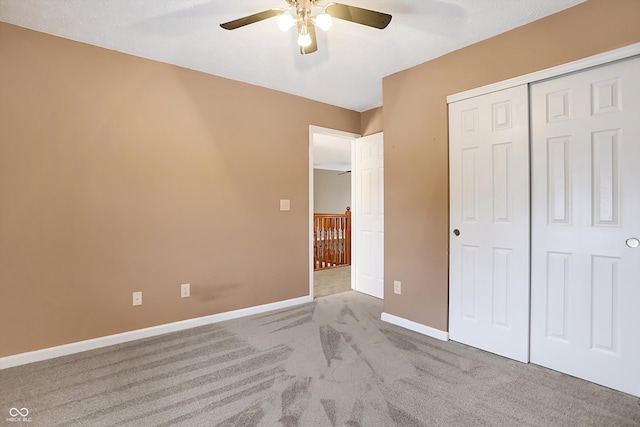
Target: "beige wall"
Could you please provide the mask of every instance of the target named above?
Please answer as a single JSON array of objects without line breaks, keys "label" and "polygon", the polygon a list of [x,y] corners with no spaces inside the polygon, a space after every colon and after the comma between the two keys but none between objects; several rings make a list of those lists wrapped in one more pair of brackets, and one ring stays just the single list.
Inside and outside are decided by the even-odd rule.
[{"label": "beige wall", "polygon": [[[4,356],[174,321],[306,295],[308,291],[308,124],[365,134],[385,131],[385,311],[441,330],[447,329],[448,200],[446,95],[563,63],[640,41],[640,2],[633,0],[591,0],[576,7],[384,79],[384,116],[380,107],[360,114],[280,93],[45,35],[0,22],[0,341],[0,356]],[[191,282],[193,297],[179,300],[179,283]],[[131,307],[131,291],[144,291],[144,306]],[[291,198],[292,212],[278,211],[278,198]],[[390,291],[393,279],[403,281],[403,295],[397,296]],[[280,125],[283,116],[289,117],[286,127]]]},{"label": "beige wall", "polygon": [[346,207],[351,206],[351,174],[341,171],[318,169],[314,169],[314,209],[315,213],[345,213]]},{"label": "beige wall", "polygon": [[[150,326],[308,295],[308,145],[310,124],[356,133],[360,132],[360,114],[305,99],[42,34],[0,22],[0,357]],[[192,284],[192,298],[180,300],[179,284]],[[143,291],[143,306],[132,308],[132,291]],[[280,198],[291,199],[291,212],[279,212]]]},{"label": "beige wall", "polygon": [[[384,311],[441,330],[447,330],[448,285],[448,172],[447,95],[572,61],[640,41],[640,0],[591,0],[575,7],[388,77],[383,80],[385,152],[385,290]],[[402,295],[393,295],[393,280],[402,280]]]},{"label": "beige wall", "polygon": [[361,113],[361,136],[365,136],[384,131],[383,130],[383,107],[380,107],[365,111]]}]

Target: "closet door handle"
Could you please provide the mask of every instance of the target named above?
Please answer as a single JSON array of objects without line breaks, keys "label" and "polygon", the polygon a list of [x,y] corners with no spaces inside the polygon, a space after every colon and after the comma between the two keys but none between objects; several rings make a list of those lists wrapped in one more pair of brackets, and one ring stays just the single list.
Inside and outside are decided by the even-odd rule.
[{"label": "closet door handle", "polygon": [[634,237],[635,238],[630,238],[626,240],[626,245],[631,248],[638,248],[636,247],[640,246],[640,240]]},{"label": "closet door handle", "polygon": [[453,233],[455,236],[459,236],[460,234],[460,233],[459,229],[455,229],[454,228]]}]

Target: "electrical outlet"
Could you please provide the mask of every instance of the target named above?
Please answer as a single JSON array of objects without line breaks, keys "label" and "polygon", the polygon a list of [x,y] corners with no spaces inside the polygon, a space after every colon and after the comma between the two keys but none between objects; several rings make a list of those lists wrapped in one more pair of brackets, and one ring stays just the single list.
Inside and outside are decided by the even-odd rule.
[{"label": "electrical outlet", "polygon": [[136,292],[133,292],[133,306],[137,306],[142,305],[142,292],[140,291]]},{"label": "electrical outlet", "polygon": [[400,295],[401,293],[401,282],[396,280],[394,280],[394,294],[396,294]]},{"label": "electrical outlet", "polygon": [[190,284],[182,284],[181,287],[181,298],[185,298],[190,297]]}]

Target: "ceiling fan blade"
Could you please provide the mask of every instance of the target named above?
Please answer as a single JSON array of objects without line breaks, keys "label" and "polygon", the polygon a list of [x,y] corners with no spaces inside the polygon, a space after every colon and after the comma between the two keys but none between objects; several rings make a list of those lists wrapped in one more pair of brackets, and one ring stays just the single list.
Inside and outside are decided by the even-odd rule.
[{"label": "ceiling fan blade", "polygon": [[220,24],[223,29],[230,30],[236,29],[241,27],[261,21],[269,18],[281,15],[285,11],[282,9],[272,9],[251,15],[231,21],[226,23]]},{"label": "ceiling fan blade", "polygon": [[309,46],[305,47],[300,46],[300,53],[303,55],[312,53],[316,51],[317,51],[317,39],[316,35],[315,26],[313,23],[309,22],[307,24],[307,29],[311,38],[311,43]]},{"label": "ceiling fan blade", "polygon": [[345,20],[379,29],[385,29],[393,17],[388,14],[362,8],[336,3],[330,3],[325,9],[326,13],[335,18]]}]

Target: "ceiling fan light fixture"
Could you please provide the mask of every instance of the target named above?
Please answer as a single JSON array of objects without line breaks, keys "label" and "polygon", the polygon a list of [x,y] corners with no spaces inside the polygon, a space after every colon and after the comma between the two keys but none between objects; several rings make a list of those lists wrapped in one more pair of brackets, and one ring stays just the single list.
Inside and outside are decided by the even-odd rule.
[{"label": "ceiling fan light fixture", "polygon": [[285,32],[292,28],[295,24],[295,19],[291,14],[287,13],[284,13],[278,16],[278,25],[280,29],[284,32]]},{"label": "ceiling fan light fixture", "polygon": [[299,46],[303,47],[307,47],[311,45],[312,41],[311,37],[305,27],[300,33],[297,42]]},{"label": "ceiling fan light fixture", "polygon": [[325,31],[331,29],[333,18],[383,30],[390,23],[392,16],[388,14],[358,7],[332,2],[324,6],[319,4],[324,0],[283,0],[288,4],[288,8],[274,8],[220,24],[220,27],[226,30],[233,30],[271,18],[278,17],[278,27],[284,32],[292,28],[297,27],[298,38],[297,43],[300,47],[299,52],[304,55],[318,51],[316,26]]},{"label": "ceiling fan light fixture", "polygon": [[332,20],[331,15],[330,15],[326,13],[321,13],[323,14],[318,14],[315,18],[315,24],[320,28],[325,31],[329,30],[331,28],[332,24]]}]

